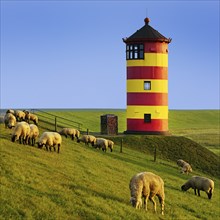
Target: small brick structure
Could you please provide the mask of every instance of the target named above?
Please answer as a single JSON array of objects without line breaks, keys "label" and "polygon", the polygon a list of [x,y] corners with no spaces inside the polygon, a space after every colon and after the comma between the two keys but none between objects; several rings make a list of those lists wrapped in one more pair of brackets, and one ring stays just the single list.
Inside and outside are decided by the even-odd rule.
[{"label": "small brick structure", "polygon": [[112,114],[105,114],[107,115],[103,115],[99,118],[101,118],[101,134],[113,135],[117,135],[118,133],[118,117],[116,115]]}]

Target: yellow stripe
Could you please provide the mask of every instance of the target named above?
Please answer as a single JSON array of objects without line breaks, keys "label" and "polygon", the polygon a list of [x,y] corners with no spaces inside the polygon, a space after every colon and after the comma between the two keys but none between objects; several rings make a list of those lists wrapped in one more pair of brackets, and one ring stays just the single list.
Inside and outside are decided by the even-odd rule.
[{"label": "yellow stripe", "polygon": [[168,54],[156,53],[145,53],[144,60],[127,60],[127,66],[153,66],[168,67]]},{"label": "yellow stripe", "polygon": [[[131,79],[133,80],[127,80],[127,92],[145,92],[164,93],[168,93],[168,80],[136,80]],[[151,90],[144,90],[144,81],[151,81]]]},{"label": "yellow stripe", "polygon": [[144,119],[144,114],[151,114],[151,119],[168,119],[168,106],[127,106],[127,110],[126,115],[127,113],[127,118],[140,119]]}]

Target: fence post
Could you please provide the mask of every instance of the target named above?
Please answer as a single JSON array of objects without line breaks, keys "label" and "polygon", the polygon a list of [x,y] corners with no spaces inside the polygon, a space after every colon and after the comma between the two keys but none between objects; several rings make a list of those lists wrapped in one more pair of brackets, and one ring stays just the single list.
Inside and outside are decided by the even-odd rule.
[{"label": "fence post", "polygon": [[55,115],[55,131],[57,131],[57,117]]},{"label": "fence post", "polygon": [[87,129],[87,136],[89,133],[89,129]]},{"label": "fence post", "polygon": [[120,153],[122,153],[123,141],[123,139],[121,139],[121,142]]},{"label": "fence post", "polygon": [[154,153],[154,162],[156,162],[156,148],[155,146]]}]

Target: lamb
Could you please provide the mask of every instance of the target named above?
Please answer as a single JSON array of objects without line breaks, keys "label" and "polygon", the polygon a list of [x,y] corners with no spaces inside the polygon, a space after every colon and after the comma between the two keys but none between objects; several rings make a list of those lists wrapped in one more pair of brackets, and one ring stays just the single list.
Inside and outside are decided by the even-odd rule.
[{"label": "lamb", "polygon": [[7,128],[7,127],[11,129],[13,127],[15,127],[16,121],[16,117],[11,113],[6,113],[6,115],[4,117],[5,128]]},{"label": "lamb", "polygon": [[15,111],[15,116],[18,122],[19,121],[25,121],[25,112],[18,110]]},{"label": "lamb", "polygon": [[164,182],[161,177],[151,172],[143,172],[135,175],[131,178],[129,185],[131,197],[130,201],[132,204],[136,209],[140,209],[142,206],[142,196],[144,199],[144,204],[146,212],[147,210],[147,203],[148,199],[153,202],[154,208],[155,213],[156,211],[156,203],[154,199],[155,194],[158,198],[161,205],[161,214],[164,215],[164,203],[165,199],[164,188]]},{"label": "lamb", "polygon": [[194,176],[190,178],[185,184],[181,186],[182,191],[186,191],[191,188],[194,189],[195,196],[196,194],[196,189],[198,193],[198,196],[200,196],[200,190],[205,191],[208,196],[208,199],[211,199],[214,189],[214,181],[205,177],[195,176]]},{"label": "lamb", "polygon": [[28,123],[24,122],[21,122],[17,123],[11,137],[12,142],[14,142],[18,140],[19,140],[19,143],[27,144],[29,137],[30,131],[30,127]]},{"label": "lamb", "polygon": [[57,153],[61,152],[60,151],[60,147],[62,142],[62,138],[60,134],[57,132],[44,132],[39,139],[38,144],[38,148],[43,148],[41,147],[45,146],[47,151],[48,151],[48,145],[51,152],[51,148],[53,147],[55,151],[55,147],[56,145],[58,146]]},{"label": "lamb", "polygon": [[25,115],[25,119],[27,123],[28,122],[29,124],[30,120],[34,122],[35,125],[38,125],[38,116],[27,111],[24,111]]},{"label": "lamb", "polygon": [[76,129],[72,128],[63,128],[59,133],[60,135],[64,135],[67,139],[68,135],[72,137],[72,139],[73,141],[75,136],[78,140],[79,139],[80,133],[80,131]]},{"label": "lamb", "polygon": [[182,167],[181,172],[183,173],[190,174],[188,173],[192,172],[192,168],[190,164],[181,159],[180,159],[178,160],[177,161],[177,165],[181,167]]},{"label": "lamb", "polygon": [[80,143],[81,141],[87,145],[89,145],[90,142],[93,147],[96,140],[96,137],[92,135],[84,135],[76,140],[78,141],[76,142]]},{"label": "lamb", "polygon": [[94,144],[95,147],[100,149],[101,148],[105,153],[108,147],[108,143],[109,144],[107,139],[101,138],[96,138],[96,140]]},{"label": "lamb", "polygon": [[30,124],[30,128],[29,141],[28,141],[30,145],[34,146],[35,144],[35,142],[39,135],[39,130],[37,126],[33,124]]}]

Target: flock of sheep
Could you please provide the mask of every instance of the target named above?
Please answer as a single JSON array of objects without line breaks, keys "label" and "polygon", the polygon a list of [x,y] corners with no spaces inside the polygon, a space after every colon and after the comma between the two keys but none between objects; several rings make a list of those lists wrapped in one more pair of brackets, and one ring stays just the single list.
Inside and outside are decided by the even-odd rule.
[{"label": "flock of sheep", "polygon": [[[154,207],[154,211],[156,212],[156,203],[153,197],[157,196],[159,200],[161,207],[161,214],[164,215],[164,202],[165,198],[164,187],[164,182],[161,177],[150,172],[142,172],[133,176],[130,181],[129,186],[131,198],[130,199],[131,204],[137,209],[140,209],[142,206],[142,197],[144,201],[144,207],[147,212],[147,203],[148,199],[153,203]],[[185,183],[181,187],[182,191],[186,191],[191,188],[194,189],[194,194],[200,196],[200,190],[205,191],[209,199],[211,199],[213,193],[214,187],[214,181],[205,177],[193,176]],[[193,171],[190,164],[181,159],[177,160],[177,165],[181,167],[181,173],[190,174],[188,173]]]},{"label": "flock of sheep", "polygon": [[[147,203],[148,199],[153,203],[154,207],[154,211],[156,212],[156,203],[153,197],[157,196],[159,200],[161,207],[161,214],[164,215],[164,202],[165,198],[164,189],[164,182],[161,177],[150,172],[142,172],[133,176],[130,181],[129,186],[131,198],[130,199],[131,204],[137,209],[140,209],[142,206],[142,198],[144,201],[144,207],[147,212]],[[11,139],[13,143],[18,140],[20,143],[27,144],[34,146],[39,135],[38,122],[38,117],[28,111],[11,110],[7,110],[4,119],[5,127],[14,128]],[[47,131],[42,134],[39,138],[38,143],[38,147],[41,148],[45,146],[47,150],[53,148],[58,147],[57,152],[59,153],[62,140],[61,134],[67,138],[69,135],[73,141],[75,137],[78,143],[81,142],[85,143],[87,145],[91,144],[93,147],[101,149],[106,152],[108,148],[113,152],[114,143],[113,141],[103,138],[96,137],[92,135],[84,135],[80,136],[80,131],[76,129],[72,128],[64,128],[58,132],[51,132]],[[200,190],[206,192],[210,200],[213,194],[214,186],[214,182],[210,179],[204,177],[194,176],[181,186],[182,191],[186,191],[191,188],[194,189],[195,196],[197,191],[199,197],[200,195]],[[181,173],[189,174],[192,170],[191,165],[180,158],[177,162],[177,165],[181,167]],[[34,122],[34,124],[29,124],[30,120]]]},{"label": "flock of sheep", "polygon": [[[10,129],[14,127],[11,139],[13,143],[14,142],[19,140],[20,143],[27,144],[34,146],[39,135],[38,123],[38,119],[37,115],[33,114],[26,110],[22,111],[18,110],[12,110],[10,109],[6,111],[4,118],[5,127]],[[57,146],[57,152],[60,153],[60,148],[62,141],[61,134],[67,138],[69,135],[73,141],[75,137],[78,143],[81,142],[85,143],[87,145],[90,143],[94,148],[102,149],[105,153],[109,147],[111,152],[113,151],[114,143],[113,141],[103,138],[96,137],[92,135],[84,135],[80,136],[80,131],[74,128],[64,128],[58,132],[54,132],[46,131],[40,136],[37,143],[39,148],[46,147],[46,150],[54,148],[54,152]],[[35,124],[29,124],[31,120]]]}]

